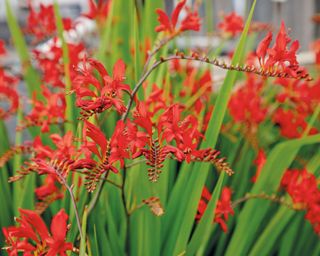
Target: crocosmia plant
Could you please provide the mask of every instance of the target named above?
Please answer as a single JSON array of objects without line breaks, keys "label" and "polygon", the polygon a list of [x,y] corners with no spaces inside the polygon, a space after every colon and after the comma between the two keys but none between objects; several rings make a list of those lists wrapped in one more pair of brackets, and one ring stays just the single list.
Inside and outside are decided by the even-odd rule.
[{"label": "crocosmia plant", "polygon": [[[0,60],[9,60],[13,53],[18,56],[20,69],[0,64],[0,222],[1,230],[0,239],[1,255],[17,256],[42,255],[118,255],[164,255],[168,256],[197,255],[320,255],[320,72],[320,39],[310,42],[310,53],[314,59],[309,63],[301,62],[299,38],[293,38],[290,26],[283,21],[275,25],[254,21],[253,15],[260,2],[253,1],[243,16],[235,11],[218,16],[219,21],[214,23],[210,1],[176,1],[169,12],[163,0],[88,0],[86,11],[76,18],[65,16],[57,2],[35,4],[36,1],[26,1],[27,16],[24,25],[19,24],[10,1],[5,0],[5,10],[11,40],[0,40]],[[215,46],[199,44],[199,33],[206,42],[218,42]]]}]

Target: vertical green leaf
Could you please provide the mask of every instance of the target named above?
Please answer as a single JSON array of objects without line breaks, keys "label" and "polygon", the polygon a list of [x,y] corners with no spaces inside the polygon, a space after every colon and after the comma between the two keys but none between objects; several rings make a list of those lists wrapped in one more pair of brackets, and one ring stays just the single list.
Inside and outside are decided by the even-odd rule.
[{"label": "vertical green leaf", "polygon": [[21,64],[22,68],[22,72],[24,79],[26,82],[29,95],[31,97],[33,92],[35,92],[38,98],[41,99],[41,92],[40,87],[41,81],[39,75],[31,65],[30,57],[26,43],[23,34],[13,13],[10,5],[8,0],[6,0],[5,3],[6,9],[6,13],[8,25],[13,41],[14,45],[19,57]]},{"label": "vertical green leaf", "polygon": [[80,254],[78,255],[82,256],[85,256],[86,254],[86,242],[87,220],[87,206],[84,210],[83,216],[82,219],[82,233],[83,235],[80,241]]},{"label": "vertical green leaf", "polygon": [[[70,73],[70,66],[69,49],[66,41],[64,37],[64,31],[63,22],[62,18],[60,14],[59,7],[56,1],[55,0],[54,5],[55,20],[58,33],[60,39],[62,44],[63,58],[64,69],[65,83],[66,86],[65,89],[67,92],[71,91],[72,87]],[[73,131],[74,133],[74,101],[73,96],[74,95],[70,94],[66,96],[66,119],[70,122],[65,122],[65,130],[68,131]]]}]

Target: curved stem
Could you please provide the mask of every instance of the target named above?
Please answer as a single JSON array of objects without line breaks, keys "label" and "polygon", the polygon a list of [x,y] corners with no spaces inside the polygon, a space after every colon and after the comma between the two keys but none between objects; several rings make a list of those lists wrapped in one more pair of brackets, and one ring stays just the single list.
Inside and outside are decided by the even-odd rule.
[{"label": "curved stem", "polygon": [[126,216],[127,226],[126,238],[125,243],[127,253],[128,252],[130,252],[130,219],[130,215],[129,211],[127,207],[127,204],[125,196],[125,192],[126,176],[126,169],[124,166],[123,171],[123,180],[121,192],[121,196],[125,212]]},{"label": "curved stem", "polygon": [[88,216],[94,208],[99,198],[102,191],[104,185],[107,180],[107,178],[109,173],[109,169],[108,171],[104,173],[101,177],[101,182],[99,184],[93,197],[90,201],[88,207]]},{"label": "curved stem", "polygon": [[81,227],[81,223],[78,210],[76,203],[76,201],[71,187],[68,185],[66,180],[61,173],[57,170],[55,171],[62,183],[66,188],[68,191],[69,192],[72,203],[75,213],[77,224],[79,232],[81,239],[83,239],[82,229]]},{"label": "curved stem", "polygon": [[260,193],[262,194],[247,194],[243,197],[238,199],[233,202],[232,201],[231,207],[234,208],[238,206],[240,204],[250,199],[263,199],[278,203],[292,209],[296,210],[293,205],[285,201],[282,197],[278,197],[275,195],[268,195],[264,193]]},{"label": "curved stem", "polygon": [[160,60],[156,61],[143,75],[134,88],[131,93],[130,98],[126,111],[122,116],[121,120],[125,121],[129,113],[133,103],[135,96],[137,92],[145,81],[155,69],[163,63],[174,60],[186,60],[200,62],[205,63],[227,70],[231,70],[243,72],[250,73],[265,77],[285,78],[302,79],[310,80],[311,79],[308,74],[304,76],[298,77],[294,77],[287,73],[281,72],[273,72],[252,66],[229,65],[215,58],[211,60],[206,57],[200,57],[196,54],[189,56],[183,54],[178,52],[176,55],[172,55],[167,57],[160,57]]}]

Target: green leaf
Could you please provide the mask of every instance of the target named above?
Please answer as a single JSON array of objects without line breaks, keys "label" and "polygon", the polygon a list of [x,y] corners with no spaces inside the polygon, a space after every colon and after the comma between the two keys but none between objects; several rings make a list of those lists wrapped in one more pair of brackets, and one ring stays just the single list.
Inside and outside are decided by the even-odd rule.
[{"label": "green leaf", "polygon": [[15,48],[19,56],[22,68],[22,73],[27,85],[28,93],[31,98],[34,91],[36,94],[38,99],[42,99],[40,86],[41,82],[39,75],[31,65],[30,57],[26,43],[23,34],[13,13],[10,5],[8,0],[6,0],[5,3],[6,9],[6,13],[8,25],[12,38]]},{"label": "green leaf", "polygon": [[201,220],[197,227],[187,248],[186,252],[186,256],[193,255],[195,255],[197,251],[201,248],[201,245],[203,245],[203,241],[207,241],[210,235],[212,228],[212,224],[213,218],[212,213],[216,212],[215,211],[216,205],[219,198],[220,192],[222,188],[225,173],[222,173],[219,177],[219,179],[214,189],[211,200],[210,201],[204,214],[201,219]]},{"label": "green leaf", "polygon": [[[62,18],[60,14],[59,7],[56,1],[55,0],[54,5],[55,20],[59,37],[62,43],[63,61],[64,66],[65,86],[66,84],[65,89],[67,92],[71,91],[72,86],[71,81],[70,72],[70,68],[69,49],[66,41],[64,37],[64,31],[63,22]],[[75,132],[74,128],[75,128],[73,124],[75,120],[74,113],[75,103],[74,105],[75,100],[73,98],[73,94],[67,94],[66,97],[66,119],[70,122],[65,122],[65,130]]]},{"label": "green leaf", "polygon": [[82,235],[83,235],[80,241],[80,254],[78,255],[82,256],[85,256],[86,254],[86,239],[87,223],[87,215],[88,211],[87,210],[87,206],[84,210],[83,216],[82,219]]}]

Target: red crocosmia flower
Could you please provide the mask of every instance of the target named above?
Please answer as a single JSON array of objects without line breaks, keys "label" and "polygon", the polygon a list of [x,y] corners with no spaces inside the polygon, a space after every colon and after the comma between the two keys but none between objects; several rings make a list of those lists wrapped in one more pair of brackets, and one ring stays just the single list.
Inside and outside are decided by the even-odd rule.
[{"label": "red crocosmia flower", "polygon": [[17,92],[16,87],[18,83],[18,79],[17,78],[10,75],[1,68],[0,69],[0,102],[2,103],[0,109],[0,120],[3,119],[8,118],[8,117],[16,112],[18,108],[19,104],[19,96]]},{"label": "red crocosmia flower", "polygon": [[284,22],[282,22],[274,44],[271,48],[269,47],[272,40],[272,34],[269,32],[266,37],[262,40],[258,46],[256,53],[259,60],[260,64],[263,69],[271,72],[275,72],[284,73],[289,75],[293,77],[305,77],[308,75],[303,67],[300,67],[296,57],[296,53],[299,47],[299,42],[296,40],[289,46],[291,39],[287,34]]},{"label": "red crocosmia flower", "polygon": [[262,99],[260,95],[263,87],[263,81],[257,80],[255,76],[249,75],[245,84],[242,85],[239,89],[235,91],[231,97],[228,107],[231,115],[236,122],[244,123],[249,126],[255,126],[264,121],[267,111],[267,110],[263,105]]},{"label": "red crocosmia flower", "polygon": [[73,248],[72,243],[70,243],[65,241],[67,233],[67,224],[68,216],[62,208],[54,217],[53,217],[50,230],[51,230],[52,236],[46,239],[49,248],[47,254],[47,256],[53,256],[58,255],[58,254],[62,256],[67,254],[65,252],[72,249]]},{"label": "red crocosmia flower", "polygon": [[26,115],[24,120],[19,128],[22,129],[31,126],[41,126],[41,132],[49,132],[49,125],[54,124],[58,124],[64,122],[65,116],[65,110],[66,106],[65,97],[64,93],[54,93],[50,91],[46,86],[42,86],[42,93],[45,99],[41,100],[36,100],[36,94],[33,95],[32,102],[33,107],[31,112],[27,115]]},{"label": "red crocosmia flower", "polygon": [[150,95],[147,98],[145,102],[146,107],[150,110],[152,116],[153,116],[159,111],[166,108],[167,106],[166,102],[172,102],[172,95],[164,95],[164,90],[159,88],[156,84],[153,84],[152,87],[152,91]]},{"label": "red crocosmia flower", "polygon": [[[306,122],[307,115],[304,113],[300,113],[296,110],[292,110],[280,108],[274,113],[272,120],[274,120],[272,121],[280,126],[280,131],[282,136],[289,138],[296,138],[300,137],[303,133],[307,126],[307,120]],[[310,134],[314,134],[318,131],[314,128],[310,130]]]},{"label": "red crocosmia flower", "polygon": [[[36,37],[36,41],[39,41],[49,37],[55,34],[56,32],[56,25],[55,20],[54,9],[53,5],[46,5],[40,4],[40,7],[38,12],[36,12],[36,11],[30,3],[29,6],[29,15],[27,19],[27,25],[26,32],[35,36]],[[63,23],[65,31],[66,30],[68,30],[72,28],[72,23],[71,19],[67,18],[63,18]]]},{"label": "red crocosmia flower", "polygon": [[8,252],[10,256],[16,256],[22,252],[25,256],[32,255],[66,255],[66,251],[71,250],[73,247],[71,243],[65,242],[67,230],[67,221],[68,217],[62,208],[53,218],[51,224],[51,230],[52,236],[49,232],[44,222],[38,214],[30,210],[19,209],[21,217],[16,219],[19,225],[18,227],[12,226],[7,228],[3,228],[3,232],[5,237],[6,245],[4,249]]},{"label": "red crocosmia flower", "polygon": [[86,186],[89,192],[91,192],[96,188],[96,184],[99,180],[102,174],[103,174],[110,170],[115,173],[118,173],[118,170],[113,164],[118,161],[120,162],[120,166],[123,167],[124,165],[124,159],[130,157],[128,151],[129,143],[125,125],[122,121],[118,121],[115,131],[110,140],[107,140],[105,136],[99,128],[93,124],[85,120],[84,134],[83,138],[90,138],[92,142],[86,139],[83,147],[87,148],[90,152],[97,156],[99,160],[97,161],[90,158],[82,159],[81,164],[85,170],[84,173],[86,176]]},{"label": "red crocosmia flower", "polygon": [[305,170],[287,170],[283,176],[281,182],[281,187],[283,187],[291,197],[295,207],[299,210],[305,210],[306,212],[305,218],[310,222],[314,229],[317,234],[320,234],[320,191],[318,187],[317,180],[316,176],[304,169]]},{"label": "red crocosmia flower", "polygon": [[35,247],[29,243],[28,242],[26,239],[22,240],[18,240],[15,238],[10,236],[11,227],[7,228],[2,228],[2,231],[4,235],[5,239],[6,247],[2,248],[7,252],[9,256],[18,256],[19,254],[19,252],[24,252],[24,255],[29,256],[33,255],[32,252],[36,250],[36,247]]},{"label": "red crocosmia flower", "polygon": [[[16,112],[19,106],[19,96],[17,92],[14,88],[12,88],[5,86],[1,86],[0,84],[0,102],[4,101],[9,103],[9,106],[5,109],[1,107],[0,110],[0,120],[8,117]],[[1,80],[0,82],[1,84]]]},{"label": "red crocosmia flower", "polygon": [[84,16],[90,19],[95,19],[98,23],[99,25],[103,25],[106,18],[109,12],[111,2],[110,0],[104,1],[106,0],[98,0],[98,2],[97,2],[93,0],[88,0],[89,11],[87,13],[81,14]]},{"label": "red crocosmia flower", "polygon": [[61,177],[66,178],[70,171],[74,171],[80,164],[76,161],[82,153],[77,150],[73,144],[74,142],[73,136],[71,130],[62,137],[57,134],[52,134],[50,137],[54,146],[49,147],[42,144],[41,140],[37,137],[34,141],[32,150],[33,156],[29,161],[26,161],[19,171],[17,175],[11,178],[11,182],[22,178],[26,175],[31,172],[35,172],[41,175],[47,174],[52,175],[59,181],[61,181]]},{"label": "red crocosmia flower", "polygon": [[[76,105],[82,109],[82,118],[85,119],[96,113],[100,113],[114,106],[119,114],[125,113],[126,108],[123,103],[122,96],[124,91],[130,92],[130,88],[127,84],[123,84],[125,72],[125,65],[122,60],[118,60],[115,64],[113,70],[113,77],[110,77],[102,64],[96,60],[90,59],[88,62],[91,68],[89,71],[86,66],[81,72],[73,81],[77,96]],[[102,82],[101,83],[93,74],[91,69],[96,69],[101,77]]]},{"label": "red crocosmia flower", "polygon": [[251,179],[251,181],[255,183],[261,172],[266,162],[266,155],[264,151],[265,150],[260,149],[256,158],[254,161],[254,162],[257,167],[256,173]]},{"label": "red crocosmia flower", "polygon": [[[215,215],[214,222],[218,223],[224,232],[227,232],[227,227],[226,222],[229,218],[229,214],[234,216],[234,211],[231,204],[231,197],[232,191],[229,187],[224,187],[222,190],[220,199],[218,200],[215,211]],[[202,193],[201,199],[198,206],[198,213],[196,217],[197,220],[200,220],[204,213],[207,207],[207,203],[211,200],[211,195],[209,191],[206,187],[204,187]]]},{"label": "red crocosmia flower", "polygon": [[[180,92],[180,96],[185,97],[190,97],[190,93],[193,95],[200,92],[201,90],[202,94],[199,97],[195,102],[192,107],[197,114],[200,114],[201,111],[204,107],[209,98],[209,96],[212,92],[212,79],[210,70],[206,70],[198,79],[196,76],[199,70],[195,69],[190,69],[189,73],[184,82],[185,89]],[[191,92],[190,90],[192,87]]]},{"label": "red crocosmia flower", "polygon": [[244,21],[242,17],[234,12],[232,12],[229,14],[224,16],[224,20],[218,24],[218,28],[222,31],[227,34],[229,34],[234,37],[235,36],[243,31],[244,25]]},{"label": "red crocosmia flower", "polygon": [[[62,58],[63,58],[63,52],[60,41],[57,37],[54,37],[50,44],[48,44],[48,48],[45,52],[37,50],[38,49],[33,50],[34,55],[37,61],[39,68],[43,72],[42,78],[43,82],[51,85],[55,87],[65,88],[64,77],[64,66]],[[85,49],[84,45],[81,43],[74,44],[70,43],[67,43],[69,54],[69,59],[70,61],[69,66],[69,70],[71,79],[74,79],[79,73],[72,67],[78,67],[82,59]]]},{"label": "red crocosmia flower", "polygon": [[266,64],[264,63],[267,53],[267,51],[272,40],[272,33],[269,31],[265,38],[260,42],[257,48],[256,53],[257,56],[259,60],[260,65],[263,66]]},{"label": "red crocosmia flower", "polygon": [[228,220],[229,214],[232,215],[234,215],[234,211],[231,204],[231,197],[232,191],[230,188],[226,187],[225,186],[222,190],[220,199],[217,203],[216,209],[215,212],[215,217],[214,221],[219,224],[223,231],[226,232],[227,232],[227,228],[226,221]]},{"label": "red crocosmia flower", "polygon": [[151,137],[153,132],[152,129],[153,126],[151,118],[152,117],[151,113],[148,112],[146,106],[144,102],[139,102],[136,108],[136,112],[135,110],[133,114],[134,118],[134,123],[143,128],[144,128],[148,135]]},{"label": "red crocosmia flower", "polygon": [[198,212],[195,219],[199,221],[203,215],[207,207],[207,203],[211,198],[211,194],[207,187],[203,187],[202,194],[201,193],[201,198],[198,205]]},{"label": "red crocosmia flower", "polygon": [[43,200],[44,199],[52,195],[56,195],[54,196],[60,199],[63,195],[59,193],[59,189],[55,184],[57,180],[56,179],[54,175],[48,175],[45,180],[43,185],[35,189],[35,193],[37,197],[38,198]]},{"label": "red crocosmia flower", "polygon": [[3,55],[5,55],[6,54],[5,43],[3,40],[0,40],[0,56]]},{"label": "red crocosmia flower", "polygon": [[200,29],[200,18],[199,18],[197,10],[192,11],[189,7],[186,7],[186,12],[187,12],[186,16],[181,22],[180,30],[182,31],[186,31],[190,30],[199,31]]},{"label": "red crocosmia flower", "polygon": [[47,208],[51,203],[64,197],[64,188],[63,186],[59,187],[57,185],[58,181],[55,176],[56,175],[47,175],[47,176],[44,181],[43,185],[35,189],[35,194],[39,201],[36,203],[35,210],[38,214],[42,214]]},{"label": "red crocosmia flower", "polygon": [[155,32],[159,32],[163,31],[170,34],[170,35],[174,35],[186,30],[190,30],[199,31],[200,27],[200,19],[196,10],[193,12],[189,9],[187,9],[187,14],[185,18],[181,21],[181,24],[179,28],[177,28],[178,19],[181,11],[185,5],[187,0],[183,0],[179,2],[175,8],[172,13],[171,18],[162,10],[161,9],[157,9],[156,11],[158,15],[158,20],[160,24],[160,25],[155,28]]}]

